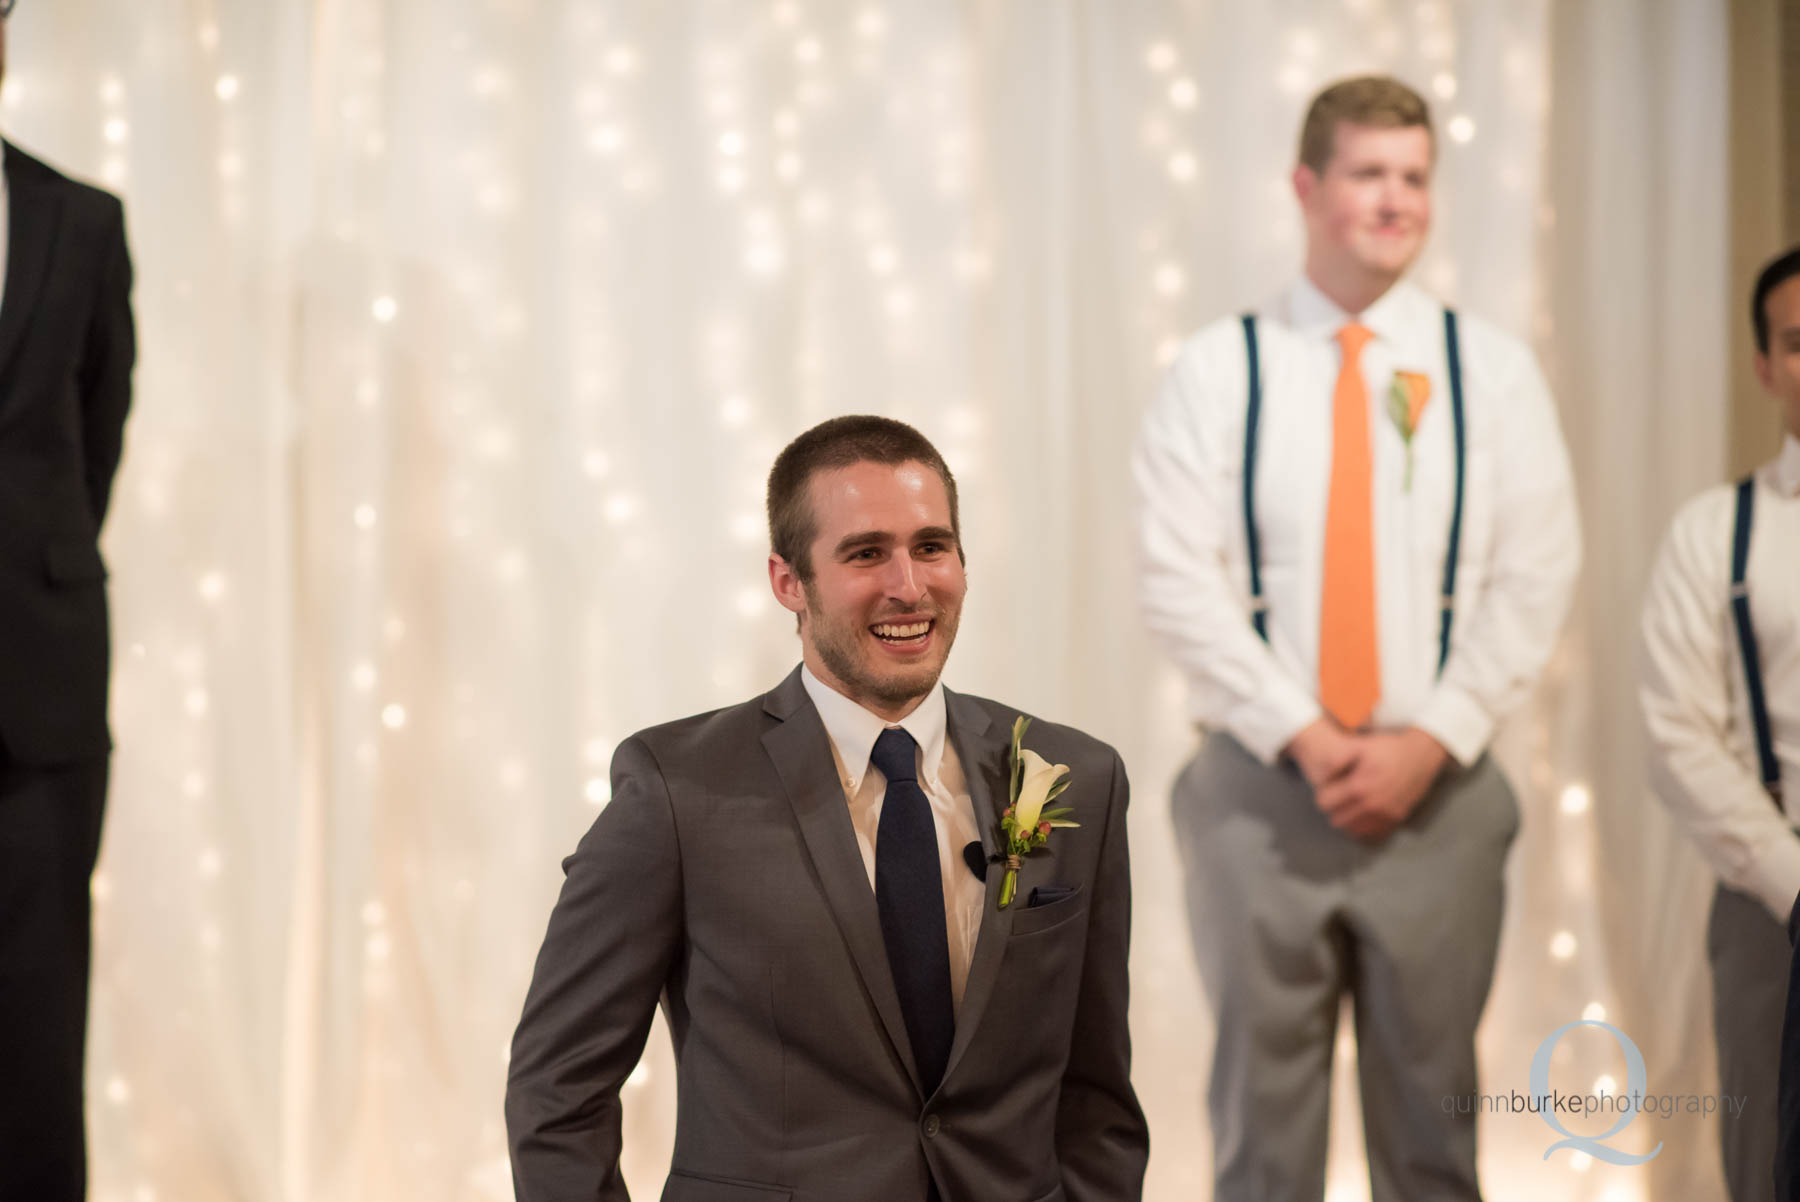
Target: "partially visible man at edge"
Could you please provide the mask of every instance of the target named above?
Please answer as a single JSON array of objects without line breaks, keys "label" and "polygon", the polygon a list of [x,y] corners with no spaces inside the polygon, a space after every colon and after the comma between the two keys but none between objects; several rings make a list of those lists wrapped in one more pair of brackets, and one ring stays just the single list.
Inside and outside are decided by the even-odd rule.
[{"label": "partially visible man at edge", "polygon": [[[61,175],[7,140],[3,145],[5,222],[0,224],[0,500],[0,1200],[77,1202],[87,1193],[83,1085],[90,949],[90,879],[98,851],[111,747],[107,723],[109,639],[105,570],[97,544],[121,454],[135,355],[130,266],[121,204],[115,197]],[[11,0],[0,0],[0,78],[4,73]]]},{"label": "partially visible man at edge", "polygon": [[1722,1163],[1731,1202],[1770,1202],[1776,1195],[1777,1095],[1791,1050],[1770,1054],[1781,1043],[1784,1009],[1800,999],[1788,994],[1789,920],[1800,892],[1800,838],[1794,831],[1800,764],[1800,247],[1767,264],[1750,297],[1756,375],[1780,408],[1785,434],[1776,458],[1737,483],[1716,485],[1685,502],[1671,521],[1647,587],[1640,618],[1639,692],[1652,788],[1718,876],[1706,933],[1721,1095],[1744,1098],[1742,1109],[1722,1107],[1718,1118]]}]

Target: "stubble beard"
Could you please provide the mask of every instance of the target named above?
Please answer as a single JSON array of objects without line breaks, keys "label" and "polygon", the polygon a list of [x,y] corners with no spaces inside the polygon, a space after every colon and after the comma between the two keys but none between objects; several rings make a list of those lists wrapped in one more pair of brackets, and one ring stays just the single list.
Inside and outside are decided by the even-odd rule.
[{"label": "stubble beard", "polygon": [[886,674],[869,671],[864,658],[858,654],[857,641],[867,633],[865,627],[858,625],[839,628],[824,618],[809,595],[807,605],[811,642],[824,665],[853,698],[866,695],[887,707],[898,708],[926,695],[937,684],[956,632],[959,616],[939,611],[932,614],[934,638],[942,639],[942,644],[933,662],[921,664],[914,670],[899,670]]}]

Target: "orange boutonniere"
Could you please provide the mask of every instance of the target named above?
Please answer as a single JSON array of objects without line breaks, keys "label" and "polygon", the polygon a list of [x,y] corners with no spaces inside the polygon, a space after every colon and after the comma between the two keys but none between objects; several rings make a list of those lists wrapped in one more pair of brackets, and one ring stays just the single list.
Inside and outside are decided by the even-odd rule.
[{"label": "orange boutonniere", "polygon": [[1407,452],[1403,489],[1410,491],[1412,481],[1413,453],[1412,443],[1421,417],[1430,397],[1430,379],[1423,373],[1396,370],[1388,395],[1388,412],[1390,419],[1401,434]]}]

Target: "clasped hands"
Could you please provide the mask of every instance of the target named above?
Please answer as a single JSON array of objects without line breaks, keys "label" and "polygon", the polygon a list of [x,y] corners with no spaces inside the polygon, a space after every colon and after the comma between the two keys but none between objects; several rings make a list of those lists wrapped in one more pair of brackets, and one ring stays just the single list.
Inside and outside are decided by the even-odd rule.
[{"label": "clasped hands", "polygon": [[1399,731],[1348,732],[1328,715],[1315,720],[1293,738],[1283,752],[1294,760],[1314,790],[1316,803],[1334,827],[1365,842],[1381,842],[1414,811],[1449,758],[1435,738],[1414,726]]}]

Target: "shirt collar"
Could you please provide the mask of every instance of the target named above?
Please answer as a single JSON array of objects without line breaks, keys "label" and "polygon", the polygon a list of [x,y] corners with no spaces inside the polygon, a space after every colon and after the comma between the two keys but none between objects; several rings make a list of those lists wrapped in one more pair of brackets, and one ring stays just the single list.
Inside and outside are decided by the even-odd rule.
[{"label": "shirt collar", "polygon": [[1430,309],[1435,305],[1423,292],[1405,280],[1399,281],[1359,315],[1348,314],[1318,288],[1306,275],[1302,274],[1288,291],[1287,301],[1290,324],[1302,334],[1329,340],[1344,326],[1354,321],[1370,329],[1377,338],[1391,344],[1403,342],[1407,331],[1414,327],[1421,308]]},{"label": "shirt collar", "polygon": [[847,791],[855,794],[868,770],[874,745],[883,730],[895,725],[907,731],[920,748],[921,782],[939,788],[939,772],[944,754],[948,713],[941,684],[935,686],[908,715],[892,724],[824,683],[803,664],[801,672],[802,684],[820,716],[840,763]]},{"label": "shirt collar", "polygon": [[1800,438],[1789,432],[1784,435],[1782,447],[1774,465],[1774,480],[1778,489],[1784,496],[1793,497],[1800,496]]}]

